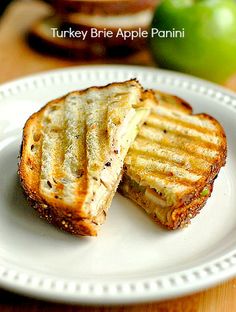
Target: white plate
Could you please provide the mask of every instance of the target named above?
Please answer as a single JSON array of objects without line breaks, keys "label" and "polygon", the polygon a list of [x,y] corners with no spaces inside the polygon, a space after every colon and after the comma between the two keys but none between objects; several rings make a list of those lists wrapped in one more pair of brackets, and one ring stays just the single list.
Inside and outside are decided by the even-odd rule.
[{"label": "white plate", "polygon": [[[31,296],[63,302],[94,304],[120,304],[168,298],[196,291],[210,286],[236,274],[236,193],[234,189],[236,182],[236,95],[217,86],[201,80],[184,75],[150,68],[118,66],[90,66],[53,71],[29,77],[0,86],[0,268],[0,285],[5,288]],[[206,112],[211,114],[222,123],[226,131],[229,145],[227,164],[221,171],[215,185],[213,194],[199,216],[195,218],[187,229],[174,231],[167,231],[154,224],[143,211],[130,201],[119,195],[115,196],[106,222],[97,238],[77,238],[64,233],[43,221],[38,216],[27,204],[20,189],[17,177],[17,161],[23,125],[27,117],[48,101],[69,91],[95,85],[101,85],[114,81],[120,81],[136,76],[146,88],[156,88],[181,96],[192,104],[196,112]]]}]

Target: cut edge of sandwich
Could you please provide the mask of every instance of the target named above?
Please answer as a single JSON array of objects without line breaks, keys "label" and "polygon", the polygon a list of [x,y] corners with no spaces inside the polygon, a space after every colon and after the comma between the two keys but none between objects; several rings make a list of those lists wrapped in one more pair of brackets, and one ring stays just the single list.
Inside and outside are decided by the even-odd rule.
[{"label": "cut edge of sandwich", "polygon": [[22,186],[31,205],[39,212],[40,216],[46,219],[60,228],[73,234],[95,236],[100,226],[105,220],[108,209],[120,181],[122,173],[123,162],[130,146],[134,140],[140,127],[147,117],[150,111],[149,106],[153,96],[152,92],[144,92],[141,86],[137,80],[133,79],[122,83],[113,83],[103,87],[93,87],[80,91],[72,92],[61,98],[50,102],[39,111],[31,116],[26,123],[23,132],[23,139],[18,170]]}]

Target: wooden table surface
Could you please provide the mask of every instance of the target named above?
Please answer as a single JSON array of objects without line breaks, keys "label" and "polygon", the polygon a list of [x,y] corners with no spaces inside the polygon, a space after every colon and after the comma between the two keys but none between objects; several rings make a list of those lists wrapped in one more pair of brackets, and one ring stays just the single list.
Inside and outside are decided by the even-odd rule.
[{"label": "wooden table surface", "polygon": [[[39,1],[18,1],[13,2],[0,20],[0,83],[25,75],[33,73],[61,67],[88,64],[88,62],[76,61],[48,56],[42,55],[32,50],[27,44],[24,37],[31,24],[36,20],[41,17],[48,14],[48,7]],[[132,312],[178,312],[182,311],[187,312],[230,312],[236,311],[236,278],[235,278],[216,287],[196,294],[168,301],[143,305],[139,305],[112,307],[87,307],[62,305],[40,301],[13,294],[4,290],[0,290],[0,312],[46,312],[50,311],[61,312],[73,312],[77,311],[86,312],[90,311],[95,312],[121,312],[125,311]],[[147,53],[141,53],[134,57],[123,60],[115,60],[115,62],[145,65],[152,65],[152,62]],[[234,76],[224,84],[233,90],[236,90],[236,76]]]}]

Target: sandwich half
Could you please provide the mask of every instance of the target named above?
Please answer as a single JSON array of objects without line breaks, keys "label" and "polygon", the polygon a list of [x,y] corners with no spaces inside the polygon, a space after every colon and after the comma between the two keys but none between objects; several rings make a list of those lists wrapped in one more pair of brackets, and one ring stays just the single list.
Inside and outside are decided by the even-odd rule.
[{"label": "sandwich half", "polygon": [[223,129],[219,123],[209,115],[203,114],[192,115],[192,107],[179,98],[159,92],[155,91],[155,100],[152,107],[151,113],[139,132],[126,157],[122,182],[119,187],[120,192],[140,205],[154,220],[170,229],[174,229],[187,225],[190,221],[200,210],[204,206],[212,191],[214,181],[221,167],[225,164],[227,147],[225,134]]},{"label": "sandwich half", "polygon": [[137,134],[139,128],[147,117],[150,111],[148,107],[148,96],[142,97],[144,93],[139,83],[135,79],[121,83],[113,83],[104,87],[92,87],[85,90],[72,92],[65,96],[50,102],[39,111],[31,116],[26,123],[23,132],[23,139],[19,167],[19,174],[22,186],[32,206],[39,212],[40,216],[62,229],[76,235],[83,235],[96,236],[100,226],[104,221],[111,202],[121,178],[124,159]]}]

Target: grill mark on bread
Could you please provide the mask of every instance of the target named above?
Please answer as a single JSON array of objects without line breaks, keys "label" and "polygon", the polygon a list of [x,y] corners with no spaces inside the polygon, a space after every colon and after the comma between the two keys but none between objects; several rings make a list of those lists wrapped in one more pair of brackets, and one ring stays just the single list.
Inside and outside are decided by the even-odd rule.
[{"label": "grill mark on bread", "polygon": [[[150,114],[150,118],[157,119],[163,121],[164,123],[167,122],[171,124],[178,125],[182,127],[183,129],[186,128],[191,130],[195,130],[195,131],[211,137],[213,134],[213,136],[217,135],[217,133],[216,129],[212,127],[210,128],[208,128],[205,126],[192,123],[190,121],[185,120],[181,120],[181,116],[180,114],[175,116],[173,114],[168,116],[163,114],[158,110],[156,110],[156,113],[151,115]],[[193,119],[192,121],[196,120],[198,119]],[[158,113],[158,117],[157,115]]]},{"label": "grill mark on bread", "polygon": [[56,159],[56,161],[54,158],[54,161],[52,169],[53,184],[54,190],[55,195],[53,196],[57,199],[59,199],[64,196],[63,195],[64,186],[61,180],[63,178],[64,174],[62,170],[64,159],[65,148],[64,147],[64,140],[65,140],[64,136],[65,136],[64,132],[59,134],[58,135],[56,139],[57,141],[58,146],[57,144]]},{"label": "grill mark on bread", "polygon": [[[198,158],[189,156],[189,160],[187,157],[180,157],[183,156],[179,153],[179,151],[174,152],[169,150],[164,151],[166,150],[160,148],[160,150],[142,150],[139,148],[131,147],[130,152],[131,154],[132,152],[132,157],[129,156],[125,159],[127,159],[127,163],[131,163],[133,159],[135,162],[138,157],[145,158],[148,160],[150,159],[158,161],[159,160],[168,164],[171,166],[175,166],[184,169],[189,172],[195,174],[204,174],[208,169],[210,172],[211,165],[209,162],[205,161],[201,161],[201,159],[196,159]],[[194,164],[194,162],[198,162],[198,164]],[[129,157],[131,158],[129,161]]]},{"label": "grill mark on bread", "polygon": [[74,93],[72,93],[65,98],[64,109],[64,122],[65,126],[64,139],[64,161],[62,165],[63,179],[64,189],[63,193],[63,197],[68,204],[73,204],[74,209],[82,204],[83,200],[83,197],[78,197],[78,189],[86,189],[86,182],[85,177],[82,176],[82,172],[84,171],[84,163],[85,155],[83,138],[84,130],[83,107],[80,106]]},{"label": "grill mark on bread", "polygon": [[103,164],[106,161],[108,153],[109,152],[107,146],[108,145],[107,138],[107,106],[104,106],[100,98],[96,98],[96,103],[88,100],[85,111],[86,117],[86,143],[87,149],[88,169],[93,172],[93,176],[98,178],[97,173],[102,170]]},{"label": "grill mark on bread", "polygon": [[[93,189],[101,187],[101,179],[100,175],[109,152],[107,146],[108,142],[107,135],[107,108],[108,102],[104,107],[104,95],[102,100],[98,94],[95,103],[93,100],[93,93],[87,97],[84,110],[85,116],[85,124],[86,132],[85,139],[87,168],[88,194],[90,194],[87,199],[86,204],[88,205],[93,204],[98,194],[94,193]],[[96,212],[91,209],[91,213],[92,215]],[[101,198],[98,203],[101,202],[102,198]],[[100,213],[97,211],[98,215]]]},{"label": "grill mark on bread", "polygon": [[197,157],[200,157],[207,160],[207,161],[211,161],[217,157],[218,152],[218,148],[211,149],[208,144],[199,140],[193,141],[195,140],[189,140],[189,137],[181,136],[178,135],[178,139],[176,138],[176,134],[168,132],[169,133],[164,133],[162,129],[147,126],[143,126],[139,133],[138,138],[142,137],[150,143],[155,142],[162,145],[164,147],[170,148],[175,147],[179,150],[188,153]]},{"label": "grill mark on bread", "polygon": [[63,122],[62,112],[59,108],[63,101],[62,99],[60,102],[51,107],[51,106],[46,107],[43,113],[41,124],[42,126],[42,158],[40,178],[40,187],[39,191],[41,196],[45,200],[51,200],[55,191],[54,184],[52,188],[52,178],[55,164],[58,163],[57,154],[58,142],[59,133],[60,133],[63,127],[61,125]]},{"label": "grill mark on bread", "polygon": [[219,141],[217,137],[215,136],[206,136],[201,132],[197,132],[199,131],[189,129],[186,127],[182,127],[173,123],[165,121],[165,122],[161,121],[159,118],[155,118],[155,121],[153,118],[149,118],[147,122],[147,126],[154,129],[158,128],[167,132],[165,133],[170,133],[176,136],[186,138],[199,142],[206,147],[217,150],[218,148],[217,142]]},{"label": "grill mark on bread", "polygon": [[189,189],[189,184],[188,186],[183,184],[182,182],[180,183],[176,181],[171,181],[168,179],[163,179],[163,176],[153,175],[148,175],[148,177],[147,178],[147,174],[140,171],[141,168],[135,168],[133,165],[132,168],[127,167],[126,173],[129,176],[140,185],[148,187],[155,189],[159,192],[163,193],[163,197],[165,194],[164,190],[168,187],[170,187],[173,192],[177,194],[177,193],[181,193]]},{"label": "grill mark on bread", "polygon": [[196,177],[196,180],[189,178],[189,179],[184,177],[178,176],[175,175],[175,172],[171,171],[173,170],[167,171],[169,170],[163,171],[161,169],[159,170],[151,171],[149,176],[155,179],[155,178],[159,178],[165,180],[169,183],[170,182],[175,183],[186,186],[188,188],[195,186],[200,183],[202,183],[202,180],[207,180],[203,177],[199,177],[198,180]]},{"label": "grill mark on bread", "polygon": [[204,172],[211,167],[212,161],[206,159],[200,155],[194,155],[177,147],[171,146],[167,146],[157,143],[152,142],[152,144],[149,144],[150,142],[140,136],[138,136],[135,141],[132,145],[130,149],[130,153],[126,156],[127,163],[130,163],[129,158],[134,158],[139,155],[141,155],[156,159],[159,158],[168,162],[176,164],[182,166],[191,172],[195,173],[199,173]]},{"label": "grill mark on bread", "polygon": [[[32,190],[36,190],[35,194],[32,194],[35,199],[35,195],[39,189],[40,181],[41,162],[42,146],[42,137],[41,133],[42,129],[41,122],[41,115],[39,119],[36,123],[36,126],[29,129],[29,131],[28,135],[33,137],[31,138],[33,143],[34,141],[34,146],[38,147],[36,151],[32,157],[33,170],[30,169],[31,172],[26,174],[28,174],[30,179],[29,183],[30,187]],[[29,139],[28,144],[32,141],[30,140]],[[42,114],[43,113],[39,114],[42,115]],[[35,118],[34,115],[33,118]]]},{"label": "grill mark on bread", "polygon": [[[60,121],[58,122],[59,126],[58,132],[54,133],[55,138],[54,147],[55,145],[55,150],[52,161],[52,171],[51,176],[52,174],[53,192],[55,200],[60,201],[63,197],[64,185],[61,180],[63,178],[64,174],[63,169],[63,165],[65,154],[65,122],[64,109],[64,105],[65,99],[63,99],[59,108],[61,112]],[[54,111],[56,109],[55,105],[54,107]]]},{"label": "grill mark on bread", "polygon": [[180,167],[175,166],[177,165],[172,165],[165,162],[161,162],[161,160],[157,161],[150,159],[146,158],[142,158],[142,156],[136,158],[133,163],[136,164],[132,166],[132,170],[141,171],[145,170],[149,177],[148,178],[158,178],[166,180],[166,181],[181,184],[188,186],[193,186],[193,185],[201,180],[203,176],[191,173],[188,171]]}]

